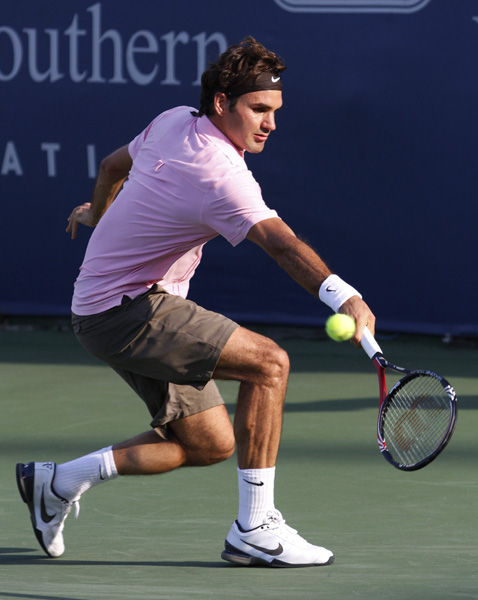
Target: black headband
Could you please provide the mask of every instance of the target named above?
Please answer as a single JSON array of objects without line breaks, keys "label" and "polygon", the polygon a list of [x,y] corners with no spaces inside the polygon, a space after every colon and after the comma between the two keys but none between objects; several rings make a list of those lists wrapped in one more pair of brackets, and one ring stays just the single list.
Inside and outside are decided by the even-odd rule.
[{"label": "black headband", "polygon": [[258,75],[253,81],[246,84],[227,91],[227,94],[232,97],[238,97],[244,94],[258,91],[271,90],[277,90],[281,91],[283,86],[281,80],[280,75],[269,71]]}]

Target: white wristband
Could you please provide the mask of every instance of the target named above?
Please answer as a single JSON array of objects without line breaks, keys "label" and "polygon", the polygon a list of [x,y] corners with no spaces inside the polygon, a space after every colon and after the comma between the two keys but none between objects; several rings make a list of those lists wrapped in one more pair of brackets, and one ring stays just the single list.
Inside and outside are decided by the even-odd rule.
[{"label": "white wristband", "polygon": [[361,294],[351,286],[341,279],[338,275],[332,274],[324,280],[324,281],[321,285],[319,292],[319,296],[320,300],[330,307],[334,312],[338,312],[343,303],[353,296],[358,296],[362,298]]}]

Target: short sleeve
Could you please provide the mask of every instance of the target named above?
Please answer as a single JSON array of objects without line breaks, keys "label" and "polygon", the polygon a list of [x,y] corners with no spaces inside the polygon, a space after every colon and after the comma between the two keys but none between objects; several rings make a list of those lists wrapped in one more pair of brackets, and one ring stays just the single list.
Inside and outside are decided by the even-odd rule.
[{"label": "short sleeve", "polygon": [[130,142],[128,146],[128,151],[130,156],[134,161],[142,145],[148,136],[149,133],[155,122],[158,118],[153,121],[138,135]]},{"label": "short sleeve", "polygon": [[277,212],[267,207],[262,197],[260,186],[255,180],[250,171],[246,170],[240,170],[232,176],[217,183],[211,199],[205,201],[202,217],[203,222],[213,229],[235,246],[245,239],[252,226],[263,220],[278,217]]}]

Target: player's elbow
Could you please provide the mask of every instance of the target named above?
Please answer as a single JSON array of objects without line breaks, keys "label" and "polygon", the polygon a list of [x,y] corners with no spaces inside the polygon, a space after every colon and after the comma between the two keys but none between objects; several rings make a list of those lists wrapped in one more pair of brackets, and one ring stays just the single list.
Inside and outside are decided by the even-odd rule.
[{"label": "player's elbow", "polygon": [[106,179],[113,180],[117,180],[127,176],[132,165],[132,161],[127,146],[124,146],[101,160],[100,169],[100,174]]},{"label": "player's elbow", "polygon": [[101,161],[99,169],[102,176],[106,179],[113,179],[113,180],[117,178],[119,173],[123,173],[124,171],[115,161],[111,156],[107,156]]}]

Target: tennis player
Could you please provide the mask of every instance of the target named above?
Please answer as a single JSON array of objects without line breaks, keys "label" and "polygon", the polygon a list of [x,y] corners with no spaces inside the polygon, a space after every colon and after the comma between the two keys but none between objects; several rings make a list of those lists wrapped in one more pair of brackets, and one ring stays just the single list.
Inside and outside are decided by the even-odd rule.
[{"label": "tennis player", "polygon": [[[109,364],[133,389],[147,405],[152,418],[150,430],[67,463],[35,462],[17,464],[17,480],[22,499],[28,504],[35,534],[46,554],[56,558],[64,553],[63,527],[68,514],[88,488],[119,476],[160,474],[183,466],[204,466],[228,459],[237,447],[239,499],[238,514],[227,535],[221,558],[245,566],[300,567],[332,564],[335,555],[329,550],[309,543],[287,524],[274,503],[275,465],[281,433],[283,407],[289,371],[288,354],[273,341],[244,328],[224,316],[209,311],[186,299],[189,282],[199,264],[203,245],[219,234],[235,246],[247,238],[268,253],[293,279],[332,308],[351,315],[357,322],[356,344],[366,324],[373,333],[375,318],[357,291],[331,272],[318,255],[307,245],[264,203],[259,186],[245,165],[244,152],[260,153],[276,127],[275,114],[282,106],[283,61],[250,36],[237,45],[231,46],[203,74],[199,111],[183,105],[158,115],[135,139],[103,160],[90,202],[73,209],[67,230],[75,239],[79,223],[94,227],[75,287],[72,305],[74,330],[81,344],[92,354]],[[240,381],[234,425],[230,420],[214,379]]]}]

